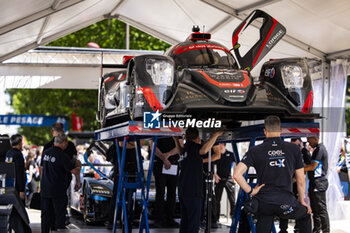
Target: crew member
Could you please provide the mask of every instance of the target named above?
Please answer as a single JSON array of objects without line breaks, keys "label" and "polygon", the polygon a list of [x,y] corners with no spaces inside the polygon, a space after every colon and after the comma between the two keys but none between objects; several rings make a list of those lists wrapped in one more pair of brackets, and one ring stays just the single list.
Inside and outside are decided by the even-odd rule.
[{"label": "crew member", "polygon": [[[53,124],[52,127],[51,133],[53,137],[51,141],[44,145],[44,147],[43,151],[44,151],[54,146],[54,137],[59,134],[64,133],[64,127],[62,123],[61,122],[57,122]],[[68,139],[68,144],[66,149],[63,151],[72,159],[77,155],[77,151],[75,146],[74,143],[69,140]]]},{"label": "crew member", "polygon": [[[62,123],[58,122],[57,122],[52,125],[51,135],[52,133],[53,138],[51,141],[44,145],[44,147],[43,151],[44,151],[54,146],[54,138],[59,134],[64,133],[64,127]],[[77,151],[75,146],[74,143],[68,140],[68,144],[65,150],[64,151],[73,162],[75,163],[77,155]],[[72,175],[68,172],[66,176],[66,189],[69,194],[69,187],[72,179]],[[66,209],[66,225],[70,224],[69,223],[69,215]],[[71,207],[68,205],[69,201],[68,202],[68,197],[66,194],[66,198],[65,202],[67,207]],[[43,158],[42,156],[41,163],[39,164],[42,164]]]},{"label": "crew member", "polygon": [[230,204],[230,215],[232,219],[234,213],[235,203],[235,183],[233,179],[233,174],[230,170],[236,161],[234,153],[226,150],[225,143],[219,143],[219,147],[221,155],[221,159],[216,162],[216,173],[214,174],[215,182],[215,186],[216,208],[216,222],[218,222],[220,217],[220,204],[223,190],[225,187]]},{"label": "crew member", "polygon": [[8,151],[7,151],[6,155],[5,162],[10,163],[14,163],[15,165],[15,188],[19,194],[20,195],[20,199],[25,203],[25,190],[26,180],[25,165],[23,155],[21,151],[22,151],[23,145],[22,139],[22,135],[18,134],[17,134],[10,136],[10,143],[12,148]]},{"label": "crew member", "polygon": [[[155,227],[177,227],[180,225],[173,219],[176,205],[176,191],[178,176],[178,164],[179,156],[174,141],[171,137],[166,138],[162,138],[158,139],[156,148],[153,172],[155,180],[156,196],[156,214]],[[170,169],[173,165],[173,174],[164,174],[162,169]],[[166,203],[164,199],[165,193],[165,186],[166,188]],[[182,146],[183,146],[182,138],[179,141]]]},{"label": "crew member", "polygon": [[[234,178],[243,190],[249,195],[253,197],[254,203],[259,205],[256,207],[252,206],[252,211],[256,212],[257,217],[256,230],[257,233],[271,233],[273,226],[274,216],[287,219],[292,218],[298,220],[301,233],[311,232],[311,222],[310,218],[311,208],[304,202],[305,188],[304,168],[300,150],[297,146],[291,143],[285,142],[280,138],[281,131],[280,124],[280,119],[276,116],[268,116],[265,120],[265,127],[264,131],[266,138],[262,144],[251,148],[249,150],[235,169],[234,174]],[[256,168],[258,185],[254,188],[247,183],[244,177],[244,175],[250,166]],[[292,179],[294,172],[298,188],[298,201],[294,196],[292,190]],[[255,207],[258,210],[254,211]]]},{"label": "crew member", "polygon": [[[307,164],[311,164],[311,156],[309,151],[305,148],[301,138],[297,137],[299,138],[293,138],[292,137],[291,142],[299,147],[302,153],[304,163]],[[280,219],[280,232],[278,233],[287,233],[288,225],[288,219]],[[298,197],[298,193],[296,181],[294,176],[293,178],[293,192],[296,197],[297,199]],[[297,221],[294,227],[294,232],[299,232],[298,222]]]},{"label": "crew member", "polygon": [[200,144],[199,131],[195,128],[188,128],[185,135],[186,143],[182,148],[180,144],[178,138],[174,138],[176,146],[180,155],[179,195],[181,210],[181,216],[180,233],[194,233],[199,231],[200,223],[202,199],[203,197],[202,187],[203,183],[203,161],[202,156],[207,154],[214,144],[216,140],[224,131],[219,131],[213,134],[207,142],[202,145]]},{"label": "crew member", "polygon": [[[64,151],[67,148],[68,142],[67,136],[63,134],[59,134],[55,136],[54,142],[54,146],[44,151],[42,160],[41,187],[41,229],[43,233],[46,233],[54,229],[65,229],[66,199],[66,183],[68,172],[73,173],[76,178],[75,191],[79,190],[80,186],[80,163],[74,163]],[[53,223],[53,218],[55,222]]]},{"label": "crew member", "polygon": [[296,137],[298,138],[293,138],[291,139],[291,143],[292,143],[296,145],[300,148],[303,158],[304,163],[308,165],[309,164],[311,164],[311,155],[310,153],[304,145],[304,143],[302,141],[300,137]]},{"label": "crew member", "polygon": [[313,213],[313,217],[314,227],[313,232],[319,233],[317,232],[329,233],[330,231],[330,225],[326,202],[326,191],[328,187],[328,181],[326,177],[328,168],[328,155],[327,151],[325,147],[322,143],[319,143],[319,138],[314,136],[315,137],[308,137],[307,139],[311,147],[316,149],[312,154],[311,161],[311,165],[305,165],[305,171],[308,171],[309,185],[309,194],[310,202]]}]

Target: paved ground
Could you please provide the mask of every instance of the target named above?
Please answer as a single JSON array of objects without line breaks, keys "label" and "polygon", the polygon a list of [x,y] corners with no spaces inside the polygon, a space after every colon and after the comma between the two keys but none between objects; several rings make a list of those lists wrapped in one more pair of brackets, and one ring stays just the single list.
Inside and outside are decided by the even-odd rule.
[{"label": "paved ground", "polygon": [[[88,232],[101,233],[108,233],[112,232],[112,230],[108,230],[105,226],[97,225],[88,225],[84,223],[82,217],[78,215],[79,216],[73,216],[71,219],[71,224],[68,226],[70,229],[64,232],[71,232],[73,233],[84,232],[90,233]],[[40,211],[37,210],[27,209],[30,219],[31,223],[32,233],[39,233],[41,232],[40,227]],[[177,233],[180,231],[177,229],[162,229],[160,228],[156,229],[152,229],[151,227],[150,232],[153,233]],[[229,227],[224,225],[219,229],[212,229],[211,232],[218,233],[228,233],[229,231]],[[136,228],[132,231],[134,232],[138,232],[138,228],[137,227],[137,231]],[[121,233],[121,230],[116,231]]]},{"label": "paved ground", "polygon": [[[71,223],[69,226],[70,229],[64,232],[68,232],[77,233],[84,232],[90,233],[88,232],[101,233],[109,233],[113,231],[107,229],[103,226],[90,226],[85,224],[82,220],[81,216],[75,216],[71,218]],[[350,233],[350,219],[346,219],[348,220],[334,221],[331,222],[331,233]],[[28,209],[28,213],[30,218],[32,231],[34,233],[40,233],[40,211]],[[225,220],[226,219],[221,219],[223,224],[222,228],[218,229],[212,229],[211,232],[216,233],[229,233],[229,229],[230,223]],[[177,233],[180,231],[177,229],[150,229],[150,233]],[[293,233],[293,229],[294,223],[289,224],[288,232]],[[277,233],[278,231],[278,223],[276,223]],[[138,232],[136,229],[132,232]],[[121,230],[116,231],[121,233]],[[224,224],[229,225],[225,226]]]}]

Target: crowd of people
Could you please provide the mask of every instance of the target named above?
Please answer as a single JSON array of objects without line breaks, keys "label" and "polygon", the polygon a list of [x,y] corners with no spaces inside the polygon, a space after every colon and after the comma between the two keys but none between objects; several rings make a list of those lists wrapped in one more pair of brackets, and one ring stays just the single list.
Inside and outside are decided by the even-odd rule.
[{"label": "crowd of people", "polygon": [[[212,220],[211,227],[219,227],[221,201],[224,188],[227,193],[231,218],[234,213],[238,185],[252,198],[248,200],[251,208],[245,211],[250,214],[254,214],[257,219],[256,228],[258,233],[271,232],[275,216],[280,217],[280,233],[286,233],[288,226],[288,219],[296,219],[295,232],[311,232],[311,215],[313,220],[313,232],[321,232],[325,233],[330,231],[329,219],[327,211],[326,200],[328,159],[327,150],[317,137],[307,137],[307,143],[298,138],[293,138],[290,143],[282,140],[280,136],[281,132],[279,117],[270,116],[265,119],[265,130],[266,140],[260,145],[250,148],[241,161],[237,165],[235,154],[227,150],[225,143],[216,143],[217,139],[224,131],[216,131],[205,143],[200,140],[198,129],[189,127],[183,137],[172,137],[159,139],[156,147],[153,173],[155,180],[156,200],[155,221],[152,226],[162,228],[171,227],[180,229],[180,233],[189,233],[198,232],[201,226],[205,224],[210,214]],[[11,136],[10,141],[11,146],[6,154],[6,162],[13,162],[16,166],[16,188],[24,205],[29,207],[34,193],[40,192],[41,196],[42,226],[42,232],[64,228],[67,224],[67,207],[68,203],[67,190],[71,182],[72,173],[76,179],[75,191],[80,188],[81,172],[81,165],[83,160],[84,146],[75,146],[63,132],[63,124],[55,123],[52,127],[52,140],[43,146],[23,147],[23,137],[18,134]],[[118,178],[118,163],[116,159],[115,144],[112,144],[105,156],[97,153],[92,153],[88,159],[90,163],[98,164],[110,162],[115,166],[111,175],[115,182],[111,206],[115,206],[115,200]],[[206,206],[208,162],[208,153],[211,153],[211,166],[210,170],[214,172],[213,203],[212,213],[206,213]],[[125,170],[130,174],[137,171],[137,162],[134,142],[128,142]],[[255,167],[258,182],[255,187],[248,184],[244,176],[249,167]],[[180,202],[181,216],[181,222],[175,220],[175,211],[177,193]],[[111,208],[108,227],[111,227],[114,220],[114,209]],[[310,182],[306,193],[305,171]],[[107,170],[103,173],[110,174],[111,170]],[[120,143],[120,150],[124,145]]]}]

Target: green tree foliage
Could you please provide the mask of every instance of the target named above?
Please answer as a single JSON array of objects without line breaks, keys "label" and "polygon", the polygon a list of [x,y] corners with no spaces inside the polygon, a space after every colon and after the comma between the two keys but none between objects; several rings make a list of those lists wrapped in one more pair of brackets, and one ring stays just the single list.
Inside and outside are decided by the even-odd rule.
[{"label": "green tree foliage", "polygon": [[[70,90],[58,89],[54,90],[50,89],[8,89],[7,91],[12,97],[12,105],[15,111],[14,114],[28,114],[49,115],[64,116],[71,117],[72,111],[83,118],[83,130],[87,130],[90,131],[96,129],[98,125],[95,116],[97,105],[97,90]],[[23,134],[31,144],[42,145],[50,140],[51,136],[50,132],[50,128],[46,127],[42,128],[36,127],[20,127],[19,133]],[[71,128],[71,121],[69,121],[69,128]]]},{"label": "green tree foliage", "polygon": [[[126,43],[125,39],[126,33],[126,24],[122,22],[115,19],[107,19],[92,25],[48,44],[48,46],[82,47],[86,47],[87,43],[91,42],[95,42],[102,48],[126,49]],[[130,43],[130,49],[135,50],[160,50],[164,51],[171,46],[170,45],[158,39],[135,28],[130,26],[130,33],[129,37]]]},{"label": "green tree foliage", "polygon": [[[52,115],[59,115],[66,116],[70,118],[73,111],[79,116],[83,117],[83,130],[94,130],[98,128],[98,124],[95,118],[97,107],[98,90],[84,90],[34,89],[8,89],[7,91],[10,95],[15,114],[29,114]],[[96,42],[101,48],[126,49],[125,37],[126,33],[126,24],[115,19],[107,19],[89,26],[76,32],[59,39],[48,44],[48,46],[77,47],[85,47],[88,42]],[[135,28],[130,27],[130,49],[139,50],[161,50],[165,51],[170,45]],[[31,144],[42,145],[51,139],[50,128],[45,128],[21,127],[18,132],[23,134]],[[71,121],[69,121],[69,127],[71,130]]]}]

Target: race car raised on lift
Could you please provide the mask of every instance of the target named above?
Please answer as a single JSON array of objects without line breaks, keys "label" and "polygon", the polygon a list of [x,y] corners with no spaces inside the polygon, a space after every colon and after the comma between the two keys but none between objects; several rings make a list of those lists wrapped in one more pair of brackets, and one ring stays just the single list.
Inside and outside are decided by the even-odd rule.
[{"label": "race car raised on lift", "polygon": [[[313,99],[312,85],[306,61],[301,58],[279,59],[267,62],[262,66],[258,84],[254,83],[250,72],[286,33],[286,29],[271,16],[260,10],[255,10],[234,30],[232,38],[233,54],[224,46],[211,40],[211,35],[207,33],[200,33],[199,28],[194,27],[193,32],[186,40],[172,47],[163,55],[143,55],[130,58],[118,71],[106,74],[100,79],[99,96],[99,107],[97,117],[103,127],[111,125],[128,120],[138,120],[142,118],[144,112],[153,111],[158,111],[164,114],[188,114],[198,119],[216,118],[225,123],[243,120],[251,120],[262,119],[266,116],[272,114],[279,115],[285,122],[290,119],[303,121],[318,118],[317,114],[311,114]],[[242,56],[239,41],[240,35],[251,26],[253,21],[262,21],[259,40]]]}]

